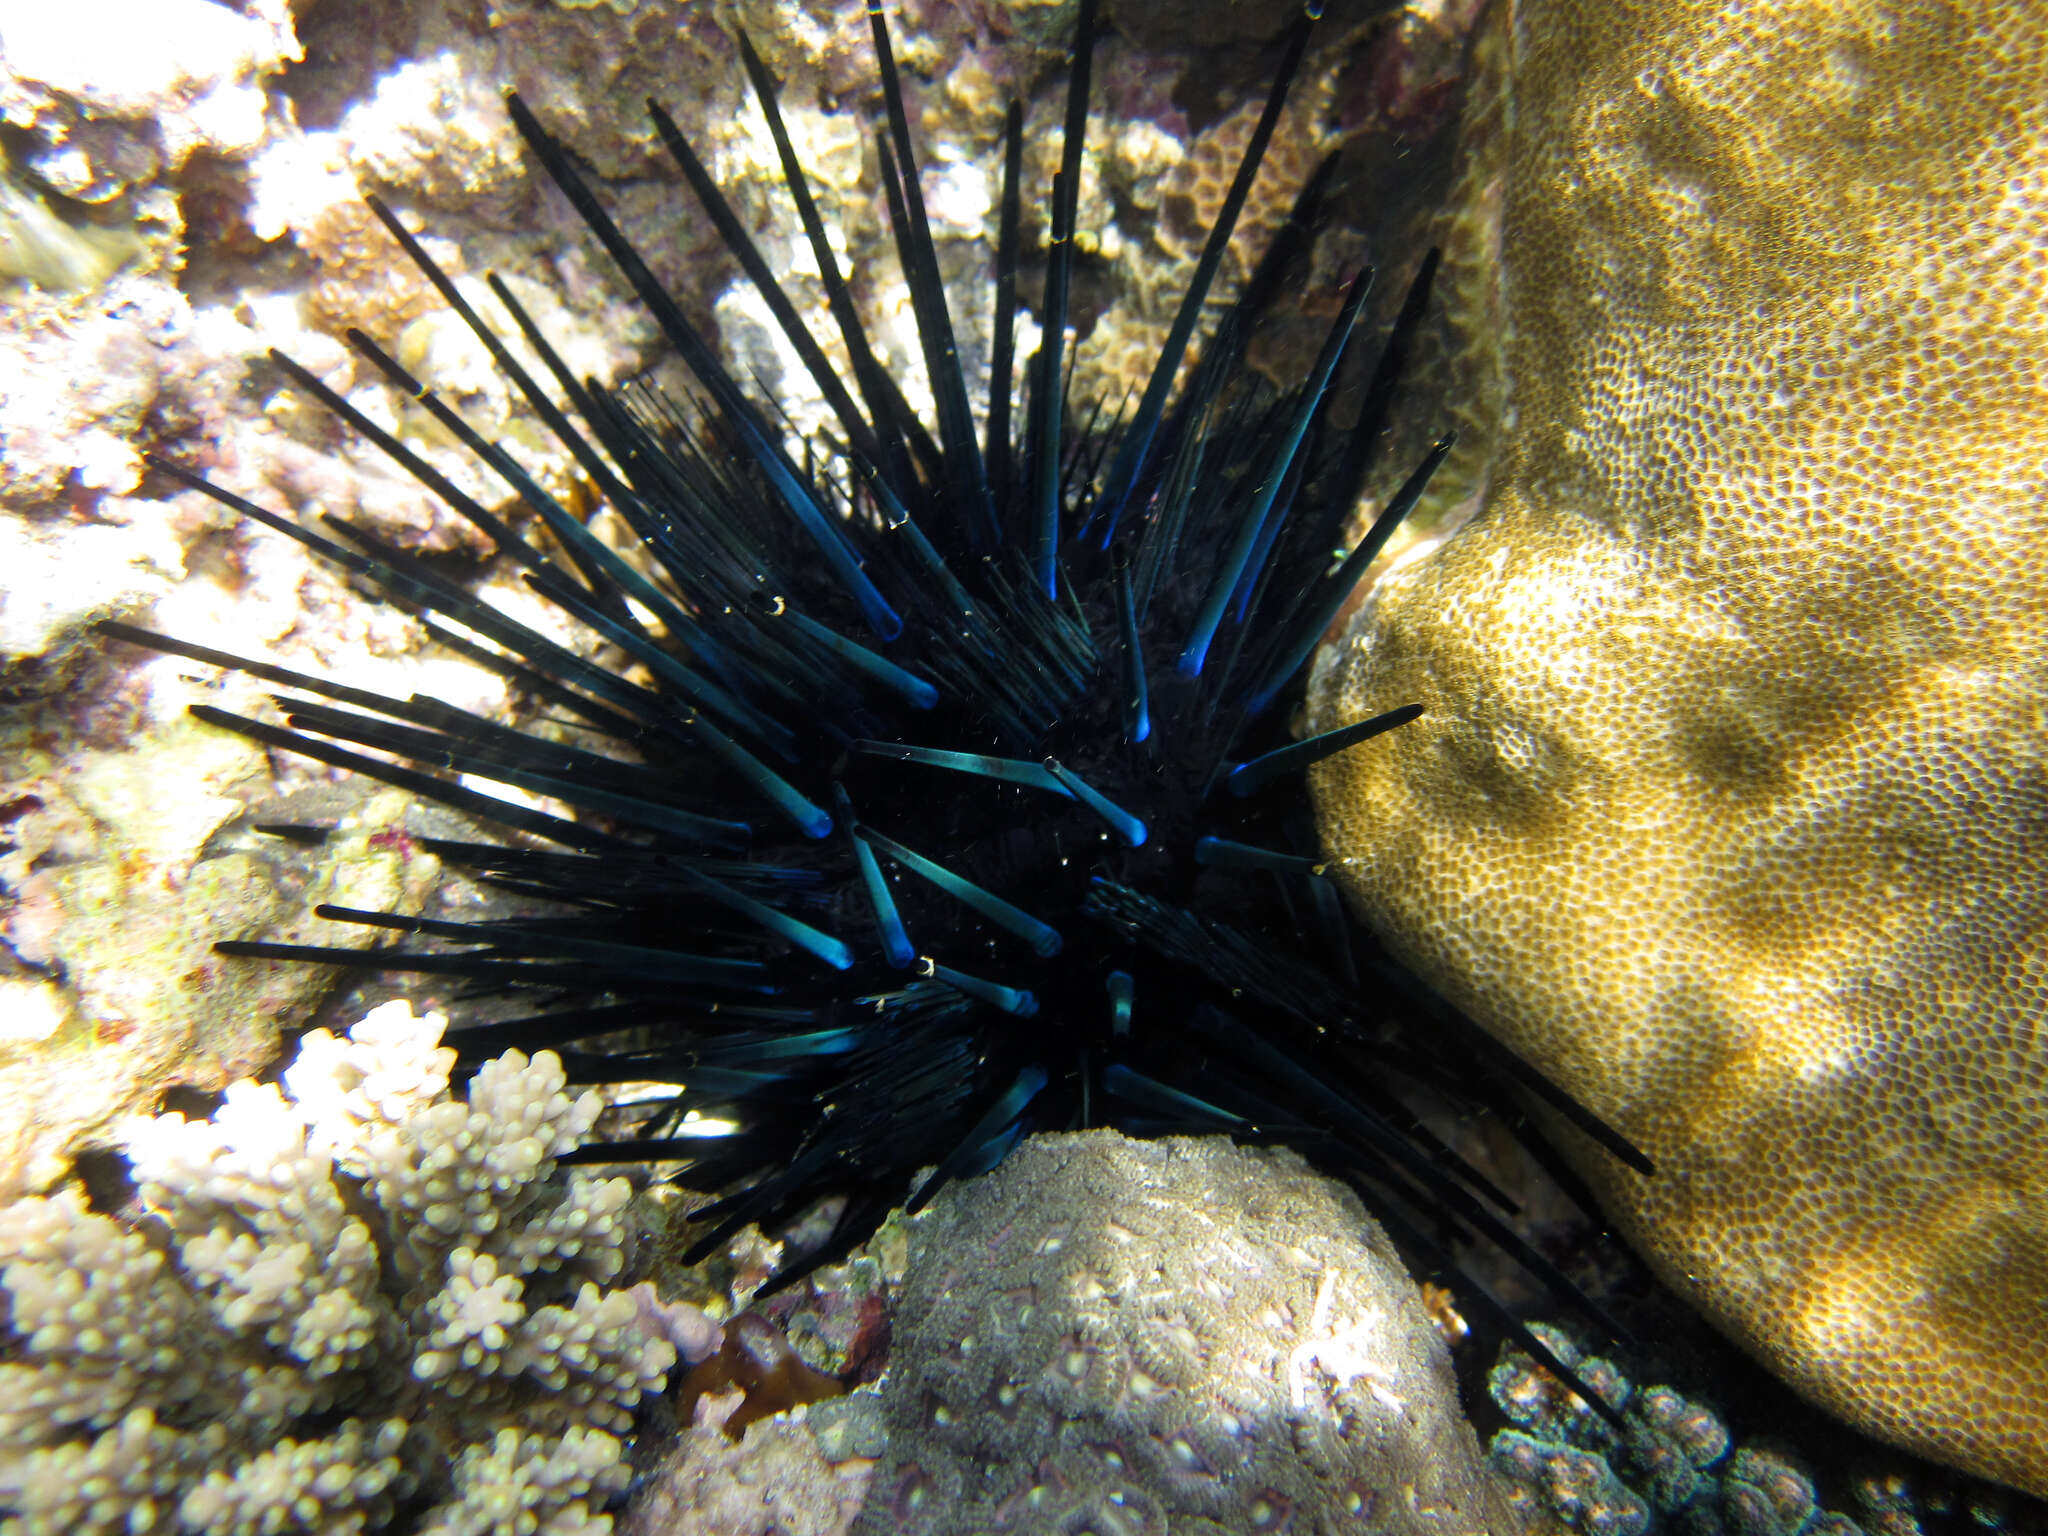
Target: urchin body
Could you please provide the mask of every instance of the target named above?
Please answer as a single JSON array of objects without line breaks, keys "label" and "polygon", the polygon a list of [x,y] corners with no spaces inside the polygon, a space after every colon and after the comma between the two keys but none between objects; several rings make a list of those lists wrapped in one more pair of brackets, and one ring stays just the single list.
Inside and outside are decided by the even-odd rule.
[{"label": "urchin body", "polygon": [[[1376,528],[1333,569],[1328,554],[1368,473],[1435,264],[1426,259],[1377,359],[1354,345],[1372,275],[1356,274],[1306,375],[1278,390],[1243,365],[1250,330],[1303,251],[1329,167],[1311,179],[1233,304],[1213,323],[1203,312],[1313,25],[1305,15],[1284,34],[1270,91],[1143,396],[1099,430],[1065,394],[1063,356],[1094,21],[1085,7],[1074,53],[1040,313],[1045,339],[1013,401],[1021,112],[1008,119],[988,417],[975,420],[923,201],[905,99],[881,13],[871,16],[884,107],[876,154],[935,403],[927,423],[875,359],[778,114],[774,80],[741,42],[849,367],[835,370],[673,121],[650,112],[685,182],[815,379],[838,427],[794,449],[624,234],[577,157],[516,94],[506,104],[523,142],[697,381],[689,400],[577,379],[506,285],[490,280],[500,318],[482,316],[390,208],[369,206],[632,535],[617,548],[364,334],[349,340],[508,493],[496,511],[467,495],[289,356],[272,355],[292,385],[375,444],[468,522],[580,638],[571,647],[345,517],[299,525],[161,459],[157,470],[312,550],[540,703],[547,718],[513,728],[431,697],[391,698],[119,624],[110,634],[279,683],[283,725],[200,706],[200,718],[264,744],[384,781],[472,817],[482,836],[424,840],[427,852],[516,899],[518,916],[454,921],[328,905],[319,914],[403,940],[384,949],[229,940],[225,955],[439,976],[497,1000],[494,1015],[451,1036],[471,1058],[508,1046],[557,1049],[580,1081],[673,1084],[582,1150],[583,1161],[656,1161],[722,1198],[701,1212],[700,1255],[749,1222],[785,1224],[827,1196],[844,1197],[835,1226],[775,1283],[845,1255],[917,1181],[909,1204],[998,1163],[1028,1130],[1101,1124],[1286,1138],[1328,1168],[1374,1187],[1412,1248],[1436,1265],[1460,1234],[1501,1244],[1562,1295],[1572,1287],[1502,1222],[1503,1197],[1423,1130],[1388,1091],[1388,1070],[1496,1104],[1527,1083],[1640,1165],[1639,1156],[1365,949],[1354,949],[1294,787],[1304,766],[1413,721],[1406,706],[1323,739],[1291,744],[1285,721],[1313,645],[1449,449],[1441,441],[1390,496]],[[1515,1323],[1476,1290],[1467,1303],[1510,1331]],[[537,367],[505,345],[507,325],[522,334]]]}]

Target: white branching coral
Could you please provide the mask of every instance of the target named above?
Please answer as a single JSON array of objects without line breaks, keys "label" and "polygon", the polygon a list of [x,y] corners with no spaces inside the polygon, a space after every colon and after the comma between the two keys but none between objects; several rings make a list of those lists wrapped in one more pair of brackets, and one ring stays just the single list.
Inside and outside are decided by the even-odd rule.
[{"label": "white branching coral", "polygon": [[444,1021],[395,1002],[373,1012],[344,1039],[311,1031],[279,1086],[237,1082],[211,1120],[140,1116],[123,1130],[142,1214],[131,1223],[93,1212],[75,1189],[0,1209],[0,1283],[8,1307],[0,1389],[0,1536],[374,1531],[401,1514],[429,1532],[598,1536],[611,1528],[602,1504],[626,1479],[622,1440],[642,1395],[660,1390],[676,1352],[645,1326],[632,1293],[604,1289],[625,1266],[627,1181],[557,1171],[556,1160],[584,1137],[600,1108],[595,1093],[571,1098],[557,1057],[509,1052],[478,1069],[460,1100],[447,1096],[455,1052],[438,1045]]}]

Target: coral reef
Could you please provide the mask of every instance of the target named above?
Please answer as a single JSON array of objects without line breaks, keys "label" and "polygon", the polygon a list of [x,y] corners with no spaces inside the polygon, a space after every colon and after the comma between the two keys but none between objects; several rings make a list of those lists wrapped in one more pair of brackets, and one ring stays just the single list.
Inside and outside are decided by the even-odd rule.
[{"label": "coral reef", "polygon": [[1529,0],[1499,10],[1510,75],[1503,182],[1495,190],[1507,433],[1482,511],[1436,552],[1387,578],[1324,658],[1308,717],[1320,731],[1411,701],[1428,713],[1385,751],[1332,758],[1313,779],[1326,840],[1357,908],[1426,978],[1656,1159],[1649,1179],[1560,1131],[1610,1212],[1667,1283],[1811,1401],[1900,1447],[2036,1493],[2048,1492],[2048,958],[2048,741],[2041,730],[2048,496],[2048,16],[2039,7],[1790,0],[1733,8],[1703,0],[1588,6]]},{"label": "coral reef", "polygon": [[856,1531],[959,1532],[997,1525],[1023,1533],[1090,1529],[1158,1533],[1293,1531],[1508,1532],[1515,1529],[1458,1405],[1446,1355],[1397,1256],[1347,1188],[1316,1176],[1291,1152],[1242,1150],[1219,1138],[1139,1142],[1104,1131],[1031,1137],[990,1176],[949,1187],[915,1224],[884,1393],[890,1448]]},{"label": "coral reef", "polygon": [[[1819,1511],[1811,1482],[1782,1458],[1746,1447],[1732,1456],[1729,1430],[1711,1411],[1662,1385],[1638,1391],[1603,1357],[1584,1355],[1563,1332],[1538,1324],[1533,1331],[1625,1420],[1623,1433],[1519,1350],[1507,1348],[1488,1378],[1490,1396],[1518,1428],[1496,1434],[1490,1450],[1491,1461],[1515,1486],[1514,1501],[1527,1517],[1531,1536],[1570,1532],[1641,1536],[1654,1529],[1711,1532],[1724,1528],[1773,1536],[1858,1536],[1853,1521]],[[1765,1483],[1775,1491],[1765,1521],[1745,1520]]]},{"label": "coral reef", "polygon": [[[241,490],[360,518],[409,549],[475,553],[473,529],[378,458],[353,454],[284,393],[267,349],[277,346],[432,460],[444,450],[382,383],[356,379],[348,353],[320,325],[409,318],[403,296],[382,293],[395,248],[360,239],[363,190],[424,196],[442,186],[404,150],[440,141],[439,172],[464,177],[463,229],[524,209],[533,193],[518,157],[492,158],[509,138],[490,60],[470,53],[465,116],[449,90],[377,90],[370,56],[394,34],[384,11],[361,12],[350,71],[332,66],[329,26],[355,7],[298,15],[321,56],[279,78],[303,50],[285,4],[95,3],[0,17],[0,112],[14,134],[0,237],[19,242],[8,208],[40,208],[85,237],[141,241],[131,260],[100,282],[64,291],[17,272],[0,325],[0,743],[0,1197],[53,1186],[73,1154],[176,1082],[214,1091],[263,1065],[280,1025],[303,1020],[324,982],[315,975],[219,965],[209,943],[223,932],[308,936],[307,887],[415,908],[433,887],[438,861],[416,854],[408,811],[190,729],[183,708],[197,698],[258,708],[262,687],[190,685],[179,670],[80,640],[88,624],[154,604],[160,621],[301,666],[344,670],[503,712],[510,692],[477,668],[420,658],[421,630],[394,610],[365,602],[289,546],[252,544],[209,504],[144,477],[144,450],[186,444]],[[562,282],[539,228],[513,238],[492,227],[490,255],[583,371],[604,379],[644,363],[647,335],[599,284]],[[425,321],[395,336],[410,365],[456,396],[474,388],[471,361]],[[342,828],[326,850],[303,859],[246,832],[246,819],[294,820],[279,797]],[[323,87],[359,67],[370,102],[340,129],[314,126]],[[438,59],[448,17],[420,6],[417,41]]]},{"label": "coral reef", "polygon": [[[6,400],[0,460],[0,504],[27,508],[56,499],[69,484],[89,494],[124,494],[135,488],[140,464],[134,441],[166,388],[178,389],[181,369],[163,355],[189,322],[190,308],[172,285],[184,225],[171,178],[199,163],[248,156],[270,135],[268,81],[300,55],[284,0],[256,0],[240,12],[202,0],[83,0],[60,9],[12,7],[0,19],[0,119],[12,133],[0,180],[0,281],[9,290],[0,339],[0,396]],[[33,642],[20,613],[9,614],[0,660]]]},{"label": "coral reef", "polygon": [[626,1481],[622,1444],[642,1395],[659,1390],[676,1356],[669,1339],[647,1329],[635,1295],[604,1288],[620,1275],[631,1230],[627,1180],[555,1174],[555,1158],[578,1143],[602,1108],[595,1092],[571,1100],[558,1059],[510,1052],[480,1066],[459,1101],[446,1096],[455,1052],[437,1045],[444,1020],[394,1002],[372,1012],[343,1039],[312,1030],[279,1086],[239,1081],[210,1121],[138,1116],[123,1131],[139,1209],[130,1221],[93,1212],[75,1187],[0,1208],[0,1261],[10,1339],[0,1375],[0,1498],[8,1533],[366,1531],[403,1512],[425,1533],[517,1531],[596,1536],[610,1526],[598,1509]]},{"label": "coral reef", "polygon": [[[181,453],[238,495],[360,521],[406,550],[482,559],[475,528],[288,387],[269,354],[278,348],[488,508],[504,495],[411,400],[353,359],[336,332],[361,324],[448,401],[490,420],[538,481],[570,507],[584,504],[580,472],[440,303],[423,313],[419,280],[362,201],[377,193],[451,270],[464,297],[510,332],[484,274],[496,272],[581,376],[608,383],[658,366],[662,349],[557,198],[538,189],[500,100],[512,83],[600,162],[638,246],[680,293],[703,294],[729,353],[801,423],[812,386],[786,355],[765,348],[727,255],[692,209],[643,111],[655,93],[686,130],[800,302],[819,300],[808,246],[793,238],[776,155],[737,69],[730,27],[745,23],[785,83],[786,117],[864,310],[914,399],[923,377],[864,120],[874,69],[863,4],[834,0],[737,6],[378,3],[293,6],[278,0],[97,0],[0,16],[0,118],[11,133],[0,177],[0,243],[17,260],[0,328],[0,757],[0,810],[17,842],[0,869],[0,987],[10,998],[0,1064],[0,1111],[0,1192],[48,1188],[72,1153],[176,1079],[211,1091],[258,1064],[277,1027],[308,1016],[315,978],[272,974],[246,987],[208,964],[204,928],[294,940],[298,905],[263,893],[327,876],[254,863],[211,890],[232,825],[267,797],[324,779],[182,729],[175,671],[84,640],[92,622],[147,611],[161,627],[401,696],[419,691],[505,717],[515,705],[497,677],[421,653],[419,627],[145,468],[145,452]],[[898,23],[930,159],[928,197],[949,271],[981,277],[995,221],[987,165],[1011,94],[1042,120],[1055,106],[1070,5],[929,7]],[[1144,89],[1107,104],[1116,186],[1155,182],[1188,133],[1170,88],[1196,57],[1147,58],[1112,42]],[[1090,265],[1107,310],[1134,317],[1133,290],[1159,256],[1145,235],[1158,198],[1090,203],[1086,220],[1120,255]],[[90,790],[110,754],[133,748],[158,780],[198,785],[174,842],[148,803]],[[1137,374],[1162,317],[1146,315],[1135,347],[1105,349],[1119,389]],[[259,712],[264,687],[232,680],[200,690],[221,708]],[[527,600],[514,572],[462,572],[509,607]],[[959,311],[969,358],[986,356],[985,305]],[[72,1071],[78,1041],[107,1045],[88,1078]],[[430,860],[407,871],[417,901]],[[44,251],[66,275],[37,278]]]},{"label": "coral reef", "polygon": [[82,0],[60,9],[12,6],[0,21],[0,53],[6,60],[6,79],[0,85],[0,113],[28,144],[25,167],[64,197],[89,205],[101,205],[180,169],[198,152],[229,157],[251,151],[268,135],[266,79],[301,57],[286,0],[257,0],[236,9],[201,0]]},{"label": "coral reef", "polygon": [[[901,1245],[901,1217],[891,1220],[889,1238],[857,1251],[846,1263],[814,1270],[802,1282],[734,1313],[732,1304],[754,1293],[788,1255],[829,1234],[832,1201],[774,1238],[750,1226],[702,1264],[679,1266],[663,1228],[679,1203],[702,1203],[669,1185],[652,1188],[635,1209],[651,1226],[653,1281],[633,1288],[688,1366],[646,1421],[634,1457],[635,1477],[618,1525],[623,1536],[842,1536],[860,1508],[873,1470],[888,1444],[879,1398],[872,1386],[849,1392],[854,1383],[880,1374],[888,1334],[877,1251]],[[701,1306],[655,1301],[655,1285],[698,1297]]]}]

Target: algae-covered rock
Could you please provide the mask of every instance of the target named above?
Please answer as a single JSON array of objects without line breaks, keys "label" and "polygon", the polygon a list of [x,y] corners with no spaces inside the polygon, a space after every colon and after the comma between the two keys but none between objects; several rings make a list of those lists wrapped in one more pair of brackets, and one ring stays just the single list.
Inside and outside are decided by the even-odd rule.
[{"label": "algae-covered rock", "polygon": [[63,759],[37,747],[18,729],[0,736],[0,805],[9,844],[0,853],[0,934],[10,973],[0,977],[0,1200],[49,1187],[68,1173],[74,1153],[104,1143],[121,1117],[155,1108],[174,1084],[210,1090],[260,1070],[275,1053],[279,1027],[302,1021],[329,981],[317,969],[223,959],[212,948],[224,936],[316,941],[326,926],[310,915],[315,902],[418,908],[439,867],[404,835],[407,801],[398,791],[334,796],[340,829],[318,852],[303,853],[247,824],[245,802],[265,794],[263,753],[182,716],[155,732],[150,750],[76,748]]}]

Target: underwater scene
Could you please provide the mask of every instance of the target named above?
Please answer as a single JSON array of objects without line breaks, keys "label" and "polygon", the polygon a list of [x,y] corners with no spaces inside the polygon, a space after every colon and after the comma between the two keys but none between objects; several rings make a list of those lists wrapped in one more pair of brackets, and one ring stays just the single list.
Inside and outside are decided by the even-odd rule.
[{"label": "underwater scene", "polygon": [[0,6],[0,1536],[327,1532],[531,1536],[2048,1536],[2048,8],[1990,0],[75,0]]}]

